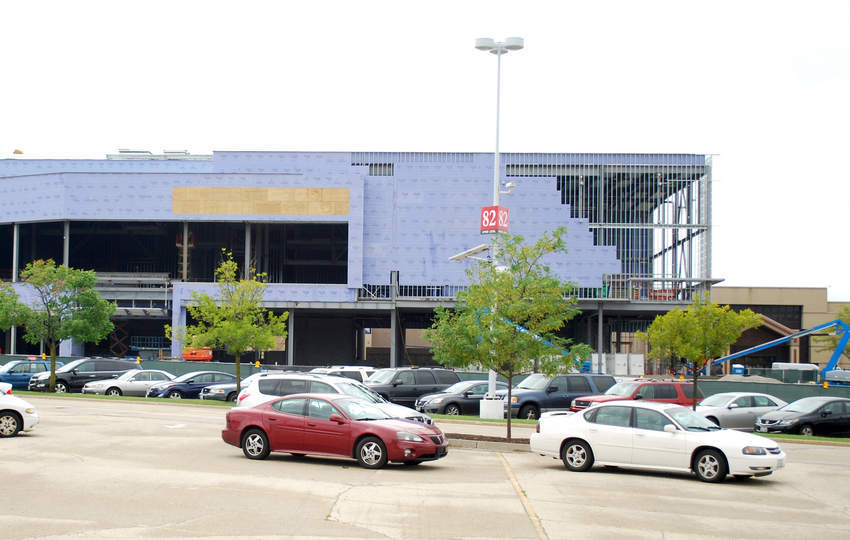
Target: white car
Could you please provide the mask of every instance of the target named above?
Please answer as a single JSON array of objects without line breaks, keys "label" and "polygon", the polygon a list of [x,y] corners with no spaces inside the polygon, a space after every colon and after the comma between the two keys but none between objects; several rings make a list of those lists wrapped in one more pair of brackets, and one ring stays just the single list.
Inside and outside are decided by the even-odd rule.
[{"label": "white car", "polygon": [[132,369],[115,378],[94,381],[85,383],[81,390],[82,394],[90,394],[114,396],[146,396],[148,388],[154,384],[172,380],[176,377],[167,371],[159,370],[152,370]]},{"label": "white car", "polygon": [[787,405],[785,401],[767,394],[747,392],[728,392],[715,394],[705,399],[697,405],[696,412],[721,427],[745,431],[753,431],[756,420],[764,414],[776,410],[780,407]]},{"label": "white car", "polygon": [[268,375],[254,380],[241,390],[237,398],[237,407],[251,407],[285,395],[305,393],[340,393],[364,399],[374,404],[384,412],[394,418],[401,418],[413,420],[429,425],[433,424],[433,420],[430,416],[410,408],[386,401],[378,394],[365,385],[354,380],[343,377],[313,373],[289,373],[283,374]]},{"label": "white car", "polygon": [[0,383],[0,437],[11,437],[16,435],[21,431],[30,431],[38,424],[39,418],[36,408],[31,404],[24,400],[12,395],[12,385],[8,383]]},{"label": "white car", "polygon": [[766,476],[784,467],[786,455],[775,441],[759,436],[721,428],[685,407],[665,403],[642,401],[617,401],[595,405],[588,409],[569,416],[554,416],[539,420],[536,433],[531,434],[530,444],[532,452],[561,459],[569,471],[586,471],[596,464],[619,467],[695,473],[700,480],[707,482],[720,482],[729,474],[739,477]]}]

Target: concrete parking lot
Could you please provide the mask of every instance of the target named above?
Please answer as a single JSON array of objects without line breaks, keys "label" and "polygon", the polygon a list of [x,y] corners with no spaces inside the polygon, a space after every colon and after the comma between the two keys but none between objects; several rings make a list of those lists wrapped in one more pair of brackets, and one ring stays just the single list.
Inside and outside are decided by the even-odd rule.
[{"label": "concrete parking lot", "polygon": [[[393,465],[378,471],[361,470],[353,461],[274,455],[264,462],[245,460],[240,450],[220,441],[225,409],[187,405],[28,397],[39,409],[42,421],[32,433],[0,441],[0,465],[3,499],[0,509],[0,538],[94,537],[98,538],[173,537],[454,538],[752,538],[850,538],[850,447],[783,444],[788,454],[788,468],[767,478],[707,485],[690,476],[594,469],[591,473],[568,473],[558,461],[524,452],[497,452],[454,448],[446,459],[413,468]],[[454,423],[447,431],[459,431]]]}]

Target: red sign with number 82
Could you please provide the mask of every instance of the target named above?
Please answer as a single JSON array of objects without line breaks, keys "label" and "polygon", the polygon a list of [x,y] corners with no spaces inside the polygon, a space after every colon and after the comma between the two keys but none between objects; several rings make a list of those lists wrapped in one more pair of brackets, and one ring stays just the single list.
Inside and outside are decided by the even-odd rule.
[{"label": "red sign with number 82", "polygon": [[489,206],[481,208],[480,225],[481,234],[491,234],[501,232],[507,232],[509,223],[509,208],[500,206]]}]

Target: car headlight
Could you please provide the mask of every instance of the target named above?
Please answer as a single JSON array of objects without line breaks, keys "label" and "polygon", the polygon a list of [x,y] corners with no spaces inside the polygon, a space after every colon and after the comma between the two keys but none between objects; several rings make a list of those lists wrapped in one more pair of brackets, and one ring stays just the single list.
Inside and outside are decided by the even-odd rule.
[{"label": "car headlight", "polygon": [[223,394],[225,391],[222,389],[214,389],[210,391],[210,393]]},{"label": "car headlight", "polygon": [[438,404],[444,401],[444,399],[443,397],[439,397],[428,401],[428,403]]},{"label": "car headlight", "polygon": [[748,446],[743,448],[742,453],[745,455],[766,455],[767,453],[765,448],[752,446]]},{"label": "car headlight", "polygon": [[422,437],[413,433],[401,431],[397,432],[397,439],[401,441],[418,442],[423,442]]},{"label": "car headlight", "polygon": [[790,425],[797,422],[799,420],[797,419],[784,419],[777,422],[777,425]]}]

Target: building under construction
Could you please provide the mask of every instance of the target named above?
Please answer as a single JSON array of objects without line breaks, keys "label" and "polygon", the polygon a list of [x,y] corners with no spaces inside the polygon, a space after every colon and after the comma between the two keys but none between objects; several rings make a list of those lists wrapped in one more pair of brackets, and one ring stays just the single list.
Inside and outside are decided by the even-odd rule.
[{"label": "building under construction", "polygon": [[[186,324],[186,307],[193,291],[214,291],[213,276],[225,247],[245,270],[249,266],[267,274],[264,306],[291,314],[287,341],[265,355],[265,362],[306,365],[347,364],[399,365],[428,363],[427,353],[406,343],[409,332],[429,326],[433,307],[453,304],[456,293],[468,285],[465,270],[470,263],[449,262],[451,256],[483,242],[479,225],[481,207],[491,204],[493,185],[492,153],[368,152],[216,152],[212,155],[123,151],[100,160],[0,159],[0,280],[15,281],[20,269],[33,260],[50,258],[73,267],[96,270],[100,294],[116,303],[115,331],[100,345],[63,343],[62,354],[143,355],[155,351],[179,358],[182,346],[165,340],[163,326]],[[566,225],[568,254],[552,256],[549,266],[563,279],[575,283],[582,314],[571,321],[566,333],[605,352],[630,352],[632,334],[675,305],[684,305],[711,285],[711,157],[691,154],[502,154],[501,180],[516,185],[500,202],[510,209],[510,232],[534,241],[541,233]],[[1,334],[4,352],[38,352],[14,329]],[[364,337],[375,329],[390,331],[389,347],[369,350]]]}]

